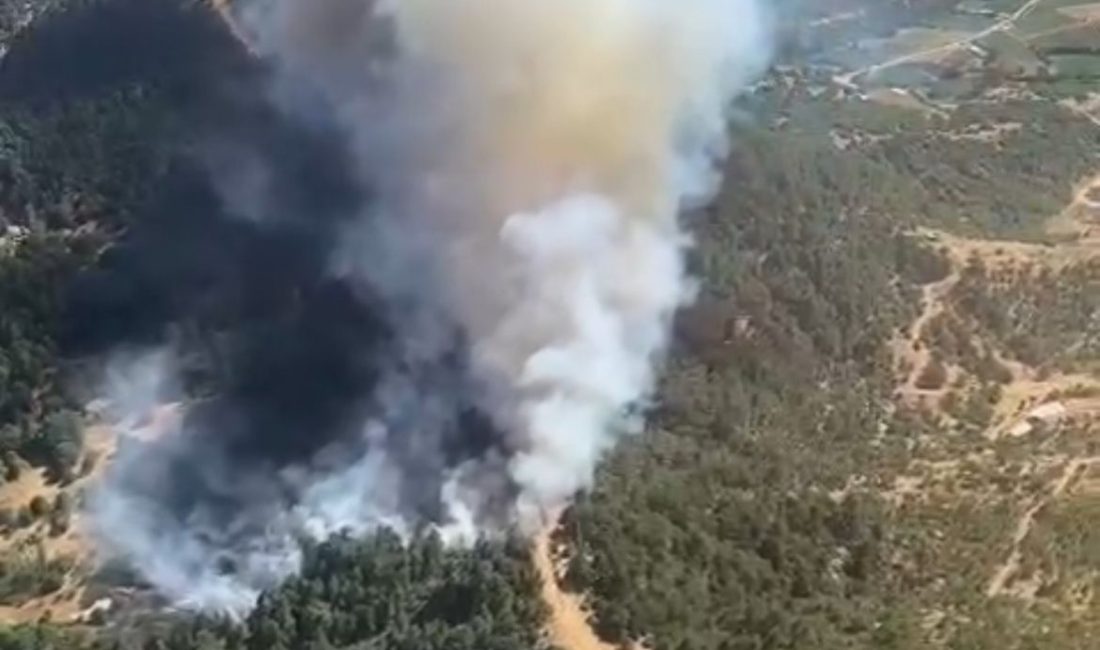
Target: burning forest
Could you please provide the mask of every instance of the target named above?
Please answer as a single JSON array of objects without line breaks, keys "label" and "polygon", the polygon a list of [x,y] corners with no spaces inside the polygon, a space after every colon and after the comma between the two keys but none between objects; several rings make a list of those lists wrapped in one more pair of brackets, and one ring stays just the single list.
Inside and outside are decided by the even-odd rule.
[{"label": "burning forest", "polygon": [[691,243],[680,214],[707,201],[721,180],[713,167],[727,150],[727,109],[732,98],[761,72],[769,53],[765,15],[753,0],[551,2],[540,0],[329,0],[247,0],[233,4],[236,26],[256,60],[251,82],[222,83],[217,91],[241,111],[192,137],[186,165],[146,211],[147,215],[79,286],[73,317],[87,346],[110,352],[103,392],[116,425],[125,429],[163,404],[182,403],[183,418],[154,437],[127,441],[88,506],[102,549],[126,561],[166,598],[183,607],[241,615],[253,606],[259,593],[299,570],[302,541],[389,529],[406,539],[432,529],[449,545],[541,529],[550,515],[591,483],[596,465],[619,438],[640,429],[677,309],[693,299],[694,284],[684,265]]}]

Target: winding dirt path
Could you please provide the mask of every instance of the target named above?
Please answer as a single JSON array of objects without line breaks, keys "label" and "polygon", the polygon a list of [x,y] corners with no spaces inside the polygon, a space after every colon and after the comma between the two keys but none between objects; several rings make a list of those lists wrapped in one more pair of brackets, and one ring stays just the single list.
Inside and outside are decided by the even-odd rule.
[{"label": "winding dirt path", "polygon": [[932,359],[932,350],[922,342],[921,338],[927,324],[946,310],[945,300],[961,277],[956,266],[947,277],[922,287],[922,310],[917,319],[910,325],[907,337],[894,341],[894,355],[906,369],[906,375],[902,384],[898,389],[898,397],[911,406],[916,406],[930,398],[935,398],[947,391],[947,383],[939,389],[923,389],[917,386],[918,379]]},{"label": "winding dirt path", "polygon": [[[1100,255],[1100,207],[1093,198],[1100,187],[1100,173],[1077,186],[1072,202],[1061,213],[1048,222],[1047,231],[1049,235],[1068,239],[1069,243],[1059,246],[1059,248],[1076,248],[1072,251],[1077,258],[1086,257],[1091,258]],[[1100,117],[1076,104],[1062,104],[1076,113],[1088,118],[1100,128]]]},{"label": "winding dirt path", "polygon": [[[936,231],[924,231],[919,234],[945,247],[953,271],[945,279],[923,286],[921,313],[911,326],[907,337],[895,341],[895,354],[908,370],[898,390],[898,398],[911,404],[936,391],[921,391],[914,382],[931,357],[931,351],[918,343],[925,325],[948,308],[947,297],[959,279],[959,271],[973,255],[981,259],[990,267],[1029,261],[1051,269],[1058,269],[1096,259],[1100,254],[1100,227],[1094,225],[1099,207],[1091,197],[1100,186],[1100,173],[1078,185],[1065,209],[1047,222],[1046,232],[1063,240],[1052,246],[1015,242],[963,238]],[[1023,546],[1044,510],[1074,486],[1091,467],[1100,464],[1100,456],[1066,457],[1061,473],[1040,494],[1034,497],[1017,519],[1011,538],[1011,551],[1006,559],[996,566],[984,592],[990,598],[1010,594],[1028,598],[1028,588],[1013,585],[1023,565]],[[1079,386],[1098,386],[1097,378],[1086,375],[1060,375],[1041,377],[1031,368],[1015,363],[1009,365],[1014,379],[1004,390],[997,408],[998,416],[986,436],[994,440],[1027,416],[1026,406],[1041,403],[1049,394]],[[1092,418],[1100,413],[1100,399],[1092,396],[1058,401],[1065,411],[1065,417]]]},{"label": "winding dirt path", "polygon": [[1013,548],[1009,556],[995,572],[986,589],[986,595],[991,598],[1000,595],[1005,592],[1010,581],[1019,571],[1022,565],[1023,555],[1021,546],[1032,530],[1040,512],[1073,485],[1092,464],[1100,463],[1100,455],[1084,458],[1074,458],[1067,462],[1061,474],[1045,497],[1041,497],[1022,514],[1017,523],[1013,537]]},{"label": "winding dirt path", "polygon": [[559,573],[551,549],[551,537],[554,527],[550,525],[534,539],[533,560],[542,582],[542,598],[550,609],[547,631],[553,645],[564,650],[618,650],[616,647],[601,641],[591,626],[581,598],[575,594],[569,593],[561,589],[558,577]]},{"label": "winding dirt path", "polygon": [[834,81],[845,87],[855,87],[855,79],[900,65],[924,59],[931,55],[948,52],[971,44],[995,33],[1009,30],[1019,21],[1033,11],[1044,0],[1027,0],[1010,15],[984,29],[967,35],[963,38],[929,48],[905,54],[881,63],[874,64],[834,77]]}]

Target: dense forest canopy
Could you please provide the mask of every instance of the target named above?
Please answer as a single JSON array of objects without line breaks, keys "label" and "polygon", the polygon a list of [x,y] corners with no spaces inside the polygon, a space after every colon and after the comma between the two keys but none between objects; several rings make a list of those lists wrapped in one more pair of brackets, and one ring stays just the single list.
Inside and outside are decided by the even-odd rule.
[{"label": "dense forest canopy", "polygon": [[[1095,172],[1100,135],[1096,119],[1065,100],[1080,93],[1079,78],[1009,81],[1010,97],[998,97],[1005,75],[980,68],[975,85],[941,105],[930,92],[916,92],[924,108],[870,100],[837,81],[830,48],[848,38],[890,38],[902,24],[927,28],[956,2],[790,2],[812,20],[780,23],[778,63],[739,108],[724,184],[713,203],[687,216],[695,243],[688,261],[700,284],[697,300],[675,320],[675,341],[645,428],[601,465],[595,487],[566,512],[556,535],[570,588],[587,595],[595,628],[608,643],[676,650],[755,650],[1092,647],[1100,637],[1095,607],[1062,606],[1075,593],[1095,587],[1095,566],[1095,501],[1049,502],[1013,546],[1013,528],[1041,499],[1051,469],[1035,461],[1031,439],[989,441],[985,435],[1019,363],[1044,375],[1096,376],[1099,276],[1095,263],[1044,269],[952,259],[944,235],[1028,243],[1028,254],[1058,244],[1044,222],[1065,208],[1075,183]],[[189,339],[207,352],[186,370],[190,395],[208,398],[233,381],[221,366],[225,332],[298,327],[302,307],[336,298],[324,288],[293,284],[266,294],[243,261],[254,255],[288,274],[318,266],[292,216],[257,239],[247,225],[220,219],[219,198],[193,148],[225,136],[268,142],[287,176],[348,162],[327,157],[340,134],[288,128],[257,97],[265,74],[205,5],[167,0],[74,0],[0,6],[0,289],[0,453],[5,481],[16,482],[29,463],[64,485],[80,475],[84,392],[79,389],[81,364],[121,340]],[[384,529],[359,540],[344,536],[305,546],[302,575],[265,592],[244,621],[149,611],[111,613],[82,626],[31,624],[0,629],[0,650],[81,648],[161,650],[366,649],[530,650],[548,647],[547,614],[525,540],[512,538],[452,549],[427,532],[405,540]],[[58,588],[70,567],[31,554],[0,560],[0,591],[6,602]],[[912,390],[945,395],[941,414],[899,404],[895,350],[910,347],[933,349]],[[988,596],[987,577],[1018,547],[1029,575],[1057,576],[1027,600]],[[66,497],[1,517],[5,535],[34,519],[67,522],[74,505]],[[1095,455],[1094,429],[1063,429],[1044,446],[1059,458]],[[896,493],[915,465],[947,485],[906,501]],[[914,333],[935,286],[945,287],[941,312]],[[275,202],[292,215],[305,199],[289,190]],[[1068,399],[1091,400],[1087,389],[1067,383]],[[981,10],[1011,12],[1011,3],[988,2]],[[207,251],[209,263],[187,262],[194,251]],[[936,93],[956,78],[936,79]]]}]

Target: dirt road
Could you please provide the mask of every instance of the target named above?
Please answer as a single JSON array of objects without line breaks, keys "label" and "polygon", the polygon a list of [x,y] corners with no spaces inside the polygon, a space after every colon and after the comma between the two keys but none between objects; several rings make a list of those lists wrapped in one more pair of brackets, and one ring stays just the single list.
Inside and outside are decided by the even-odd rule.
[{"label": "dirt road", "polygon": [[616,647],[602,642],[592,628],[579,596],[563,591],[558,583],[558,573],[551,550],[551,535],[554,527],[548,527],[534,541],[534,562],[542,581],[542,598],[549,608],[548,634],[553,645],[564,650],[617,650]]},{"label": "dirt road", "polygon": [[996,570],[986,590],[986,596],[993,598],[1005,592],[1010,581],[1018,572],[1022,564],[1023,555],[1021,546],[1031,532],[1039,514],[1044,508],[1062,494],[1092,465],[1100,462],[1100,455],[1086,458],[1074,458],[1067,462],[1061,474],[1045,497],[1040,498],[1022,514],[1017,523],[1013,537],[1013,548],[1008,559]]},{"label": "dirt road", "polygon": [[970,34],[963,38],[922,50],[908,53],[880,63],[873,64],[857,70],[835,77],[836,82],[847,87],[852,87],[856,78],[915,61],[921,60],[935,54],[943,53],[972,44],[997,32],[1010,29],[1020,20],[1032,12],[1044,0],[1028,0],[1010,15],[983,30]]},{"label": "dirt road", "polygon": [[928,323],[946,311],[945,300],[961,277],[956,268],[946,278],[922,287],[922,310],[917,319],[910,325],[908,338],[896,340],[893,345],[895,357],[907,371],[906,377],[898,390],[899,398],[911,406],[919,406],[921,402],[929,398],[937,399],[947,390],[946,386],[933,390],[923,389],[917,386],[918,380],[924,370],[932,360],[931,350],[921,342],[921,337]]},{"label": "dirt road", "polygon": [[[953,271],[946,279],[923,286],[922,312],[910,328],[909,336],[895,341],[895,358],[909,371],[900,381],[898,393],[903,402],[920,405],[922,397],[935,396],[935,391],[920,391],[915,385],[915,379],[930,358],[931,352],[917,344],[924,325],[950,308],[947,299],[959,276],[959,271],[971,257],[981,258],[989,268],[1031,263],[1055,270],[1097,259],[1100,254],[1100,238],[1089,225],[1094,213],[1092,196],[1100,182],[1100,174],[1083,182],[1075,190],[1066,208],[1047,222],[1047,234],[1056,235],[1059,242],[1051,246],[1018,242],[970,239],[933,231],[921,231],[922,235],[946,249]],[[1024,563],[1023,546],[1045,509],[1072,488],[1091,466],[1100,465],[1100,456],[1064,457],[1061,473],[1028,503],[1017,520],[1010,540],[1011,550],[1007,558],[997,566],[985,589],[990,598],[1008,594],[1030,599],[1042,584],[1041,577],[1032,575],[1027,582],[1015,582]],[[1077,387],[1100,386],[1096,378],[1086,374],[1042,375],[1018,362],[1005,362],[1012,372],[1012,381],[1003,387],[987,437],[994,441],[1027,417],[1026,407],[1047,403],[1049,395]],[[1100,400],[1094,396],[1058,400],[1066,418],[1089,419],[1100,413]],[[935,408],[935,401],[924,403]]]}]

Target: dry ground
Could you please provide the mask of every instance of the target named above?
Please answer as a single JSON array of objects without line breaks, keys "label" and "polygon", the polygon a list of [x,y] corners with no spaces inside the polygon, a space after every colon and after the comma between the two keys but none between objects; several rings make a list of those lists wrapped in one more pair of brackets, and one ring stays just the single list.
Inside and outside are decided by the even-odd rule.
[{"label": "dry ground", "polygon": [[[948,367],[948,379],[942,388],[922,389],[917,386],[917,378],[932,356],[920,338],[925,324],[952,307],[947,300],[966,262],[977,255],[990,270],[1026,263],[1055,270],[1100,258],[1100,207],[1093,198],[1100,183],[1100,175],[1081,183],[1067,208],[1048,222],[1047,231],[1057,243],[1048,245],[960,238],[943,233],[926,231],[919,234],[945,249],[953,269],[946,278],[923,287],[921,313],[905,334],[893,342],[896,366],[899,371],[897,398],[903,408],[924,409],[948,422],[950,418],[938,410],[943,396],[965,371],[957,367]],[[1089,374],[1050,374],[1008,359],[1002,350],[995,352],[1013,376],[995,404],[991,424],[984,434],[991,448],[963,459],[932,462],[915,460],[904,474],[898,477],[886,495],[895,504],[910,498],[925,498],[924,492],[949,483],[965,463],[995,463],[992,446],[1006,436],[1033,436],[1041,439],[1072,423],[1100,436],[1100,377]],[[1022,546],[1047,507],[1056,500],[1065,497],[1100,465],[1100,455],[1044,454],[1034,457],[1032,475],[1053,475],[1045,487],[1020,502],[1021,511],[1012,532],[1009,555],[995,568],[984,590],[988,597],[1009,596],[1033,600],[1043,583],[1042,575],[1020,576],[1024,558]]]},{"label": "dry ground", "polygon": [[563,590],[560,585],[560,579],[564,572],[564,564],[560,558],[555,556],[552,547],[552,539],[553,527],[549,527],[536,537],[534,545],[534,561],[542,582],[542,597],[549,609],[549,618],[547,626],[547,633],[552,644],[556,647],[565,650],[617,650],[616,647],[601,641],[590,624],[589,615],[584,606],[583,597]]},{"label": "dry ground", "polygon": [[61,590],[43,597],[29,600],[17,606],[0,606],[0,623],[19,623],[34,622],[45,617],[58,622],[79,622],[85,618],[90,608],[103,605],[90,602],[86,595],[86,581],[100,563],[89,522],[81,512],[80,504],[109,466],[123,437],[149,439],[172,429],[180,414],[178,404],[159,407],[140,427],[122,433],[105,424],[94,424],[86,429],[83,458],[91,458],[90,470],[67,486],[49,482],[43,469],[25,468],[18,480],[0,485],[0,508],[16,511],[28,505],[35,496],[41,496],[51,503],[60,491],[68,493],[76,504],[69,528],[63,535],[51,535],[48,522],[38,520],[31,526],[10,531],[0,538],[0,559],[16,553],[40,550],[47,559],[57,558],[68,560],[72,567]]},{"label": "dry ground", "polygon": [[[0,539],[0,557],[9,557],[13,554],[29,552],[39,549],[49,559],[59,558],[70,561],[73,567],[60,590],[44,597],[32,599],[17,606],[0,606],[0,623],[21,623],[37,621],[44,617],[65,622],[79,620],[87,606],[84,602],[84,581],[95,562],[95,554],[86,520],[76,507],[69,528],[64,534],[52,536],[48,522],[41,520],[26,528],[10,531]],[[108,426],[91,426],[86,431],[84,457],[93,459],[92,470],[65,487],[48,481],[42,468],[25,468],[18,480],[0,485],[0,507],[15,512],[27,506],[35,496],[42,496],[50,504],[61,491],[67,492],[79,506],[83,495],[102,474],[115,450],[116,437]]]}]

